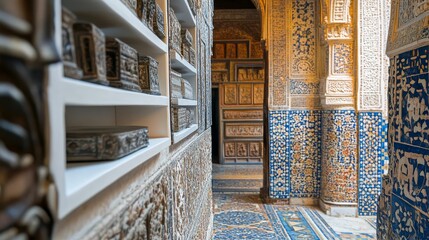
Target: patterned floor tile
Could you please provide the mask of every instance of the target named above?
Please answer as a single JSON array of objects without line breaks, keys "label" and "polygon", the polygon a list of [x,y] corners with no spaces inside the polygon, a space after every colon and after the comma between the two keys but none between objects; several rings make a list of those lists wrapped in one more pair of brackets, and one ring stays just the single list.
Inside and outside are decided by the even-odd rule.
[{"label": "patterned floor tile", "polygon": [[367,240],[371,239],[375,239],[375,229],[368,223],[369,219],[355,218],[335,218],[324,215],[321,211],[316,208],[312,207],[264,204],[258,195],[242,194],[226,194],[214,193],[213,197],[214,207],[214,226],[213,239],[276,239],[280,240],[287,239],[293,240],[298,239],[363,239]]}]

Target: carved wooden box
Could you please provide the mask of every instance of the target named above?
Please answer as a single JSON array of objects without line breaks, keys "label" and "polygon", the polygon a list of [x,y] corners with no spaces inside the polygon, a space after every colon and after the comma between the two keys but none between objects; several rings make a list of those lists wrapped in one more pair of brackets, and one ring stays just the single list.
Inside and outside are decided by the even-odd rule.
[{"label": "carved wooden box", "polygon": [[189,62],[190,62],[190,57],[189,59],[190,53],[190,46],[184,43],[182,43],[181,50],[181,54],[186,61]]},{"label": "carved wooden box", "polygon": [[187,109],[183,107],[173,107],[172,110],[172,127],[174,132],[178,132],[188,127],[188,121],[189,117],[187,114]]},{"label": "carved wooden box", "polygon": [[75,23],[76,19],[75,15],[66,9],[62,7],[62,55],[64,71],[64,76],[76,79],[81,79],[83,74],[81,69],[77,65],[73,30],[73,24]]},{"label": "carved wooden box", "polygon": [[139,76],[140,86],[143,92],[150,94],[157,95],[161,95],[159,86],[158,71],[158,62],[153,58],[149,56],[139,56]]},{"label": "carved wooden box", "polygon": [[157,3],[156,5],[155,18],[154,22],[154,26],[153,26],[155,34],[160,38],[163,39],[165,36],[164,18],[164,14],[161,8]]},{"label": "carved wooden box", "polygon": [[138,54],[136,50],[119,40],[115,38],[108,38],[106,42],[106,60],[107,78],[109,82],[110,86],[124,89],[134,91],[141,92],[141,89],[139,85],[138,68]]},{"label": "carved wooden box", "polygon": [[140,149],[148,146],[149,142],[148,131],[148,127],[140,127],[117,126],[113,127],[84,127],[68,128],[66,136],[66,143],[67,161],[88,161],[111,160],[117,159],[127,155]]},{"label": "carved wooden box", "polygon": [[83,75],[82,79],[86,81],[97,83],[105,85],[108,85],[109,83],[106,79],[105,37],[102,31],[94,25],[89,23],[76,23],[73,25],[74,37],[76,46],[77,64],[81,67],[83,71]]},{"label": "carved wooden box", "polygon": [[147,25],[148,13],[148,1],[150,0],[138,0],[137,5],[137,15],[140,20],[146,25]]},{"label": "carved wooden box", "polygon": [[181,48],[181,52],[183,57],[186,61],[190,62],[190,48],[192,47],[193,39],[192,35],[189,31],[188,29],[182,29],[181,32],[181,37],[182,41]]},{"label": "carved wooden box", "polygon": [[193,42],[193,37],[191,33],[190,33],[188,29],[182,29],[181,31],[181,35],[183,44],[185,44],[189,46],[192,46]]},{"label": "carved wooden box", "polygon": [[181,53],[181,41],[182,43],[181,34],[181,26],[175,14],[173,9],[170,8],[169,17],[170,20],[169,23],[170,24],[169,29],[170,47],[174,50],[179,53]]},{"label": "carved wooden box", "polygon": [[181,98],[183,97],[182,92],[182,79],[181,74],[174,71],[171,71],[170,77],[171,83],[171,97],[174,98]]},{"label": "carved wooden box", "polygon": [[156,4],[155,0],[147,0],[147,20],[146,20],[148,28],[153,31],[154,29],[154,25],[156,9]]},{"label": "carved wooden box", "polygon": [[139,0],[121,0],[122,3],[135,15],[137,15],[137,11],[138,1],[141,1]]},{"label": "carved wooden box", "polygon": [[193,89],[191,84],[186,79],[182,79],[181,85],[182,93],[182,97],[188,99],[193,99]]},{"label": "carved wooden box", "polygon": [[196,66],[196,52],[194,48],[190,47],[189,52],[189,62],[192,66]]},{"label": "carved wooden box", "polygon": [[194,125],[195,119],[195,109],[193,108],[187,108],[186,111],[186,115],[187,127],[190,127],[193,123]]}]

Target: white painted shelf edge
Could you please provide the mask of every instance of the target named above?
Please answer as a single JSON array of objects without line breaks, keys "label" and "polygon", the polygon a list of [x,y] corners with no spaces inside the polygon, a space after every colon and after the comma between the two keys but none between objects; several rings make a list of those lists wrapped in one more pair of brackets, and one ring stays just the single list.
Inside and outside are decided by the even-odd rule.
[{"label": "white painted shelf edge", "polygon": [[180,22],[182,26],[182,27],[189,28],[196,26],[196,22],[195,18],[189,5],[187,0],[174,0],[170,1],[170,3],[174,11],[176,16]]},{"label": "white painted shelf edge", "polygon": [[74,163],[68,164],[65,174],[65,200],[59,211],[63,211],[60,215],[65,215],[85,202],[89,199],[109,186],[117,180],[163,150],[169,147],[171,142],[169,138],[153,138],[149,140],[149,146],[136,152],[117,160],[88,163]]},{"label": "white painted shelf edge", "polygon": [[93,106],[144,106],[168,106],[168,96],[159,96],[125,90],[82,81],[64,77],[63,82],[64,101],[66,105]]},{"label": "white painted shelf edge", "polygon": [[196,100],[185,99],[177,98],[173,98],[172,100],[172,104],[178,106],[197,106],[197,104],[198,104]]},{"label": "white painted shelf edge", "polygon": [[[134,39],[133,43],[127,43],[129,44],[141,52],[142,47],[139,47],[139,42],[142,41],[151,47],[156,49],[156,53],[165,53],[169,50],[167,44],[160,39],[141,21],[119,0],[71,0],[65,1],[63,0],[63,4],[78,15],[83,14],[92,22],[103,29],[109,36],[117,37],[121,39],[128,38]],[[102,24],[106,21],[115,21],[119,26],[123,26],[123,28],[105,28]]]},{"label": "white painted shelf edge", "polygon": [[198,129],[198,125],[196,124],[194,124],[190,126],[190,127],[183,130],[182,131],[173,133],[173,143],[175,143],[179,142],[194,132]]},{"label": "white painted shelf edge", "polygon": [[197,71],[196,72],[196,68],[193,66],[181,56],[178,52],[173,50],[171,53],[171,68],[183,74],[181,75],[184,76],[195,76]]}]

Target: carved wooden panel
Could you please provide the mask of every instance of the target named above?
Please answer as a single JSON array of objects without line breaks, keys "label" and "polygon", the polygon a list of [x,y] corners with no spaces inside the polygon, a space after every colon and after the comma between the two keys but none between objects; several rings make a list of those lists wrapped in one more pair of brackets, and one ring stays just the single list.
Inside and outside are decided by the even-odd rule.
[{"label": "carved wooden panel", "polygon": [[248,105],[252,104],[252,84],[240,84],[238,85],[239,91],[239,104],[242,105]]},{"label": "carved wooden panel", "polygon": [[235,84],[227,84],[229,85],[224,85],[224,104],[227,105],[236,105],[237,103],[237,88]]},{"label": "carved wooden panel", "polygon": [[230,163],[249,162],[261,162],[263,151],[263,141],[228,141],[224,143],[224,155],[225,161]]},{"label": "carved wooden panel", "polygon": [[258,105],[262,105],[263,104],[264,94],[264,84],[254,84],[253,87],[253,103]]},{"label": "carved wooden panel", "polygon": [[216,59],[245,59],[250,57],[250,41],[248,40],[224,40],[220,41],[220,40],[214,42],[214,53],[213,58]]},{"label": "carved wooden panel", "polygon": [[223,119],[226,120],[262,120],[263,116],[263,110],[246,110],[239,109],[235,110],[223,110]]},{"label": "carved wooden panel", "polygon": [[260,83],[256,83],[240,84],[233,83],[229,84],[223,84],[221,87],[221,105],[248,106],[256,106],[260,107],[263,103],[264,91],[264,84]]},{"label": "carved wooden panel", "polygon": [[263,124],[261,123],[225,123],[225,137],[230,138],[243,138],[254,137],[252,138],[258,137],[262,138],[263,136]]}]

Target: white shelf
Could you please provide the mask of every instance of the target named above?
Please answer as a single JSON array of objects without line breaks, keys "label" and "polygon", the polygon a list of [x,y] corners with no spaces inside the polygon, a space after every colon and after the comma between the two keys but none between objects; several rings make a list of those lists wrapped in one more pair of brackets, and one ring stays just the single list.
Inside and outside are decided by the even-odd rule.
[{"label": "white shelf", "polygon": [[77,15],[78,20],[91,22],[103,30],[104,33],[108,36],[119,38],[134,48],[142,54],[154,56],[160,54],[168,52],[168,45],[160,39],[142,22],[119,0],[63,0],[63,5]]},{"label": "white shelf", "polygon": [[164,96],[159,96],[125,90],[82,81],[68,78],[63,78],[63,85],[64,101],[66,105],[89,106],[132,106],[136,105],[155,106],[168,106],[168,97]]},{"label": "white shelf", "polygon": [[168,138],[149,139],[150,145],[143,149],[117,160],[101,162],[85,163],[78,163],[68,164],[65,173],[65,200],[64,205],[61,209],[60,215],[65,215],[95,195],[100,192],[120,178],[125,175],[136,167],[143,163],[163,150],[169,147],[170,143],[170,139]]},{"label": "white shelf", "polygon": [[193,66],[187,61],[178,53],[175,51],[171,51],[170,60],[171,58],[171,68],[181,73],[183,77],[191,76],[195,76],[196,74],[196,68]]},{"label": "white shelf", "polygon": [[183,27],[188,28],[194,27],[196,24],[195,16],[194,16],[190,7],[187,0],[173,0],[169,2],[174,11],[176,16]]},{"label": "white shelf", "polygon": [[183,130],[182,131],[173,133],[173,143],[175,143],[179,142],[194,132],[198,129],[198,125],[196,124],[194,124],[190,126],[190,127]]},{"label": "white shelf", "polygon": [[186,99],[176,98],[172,98],[172,101],[171,101],[173,105],[180,106],[197,106],[197,101],[195,100]]}]

